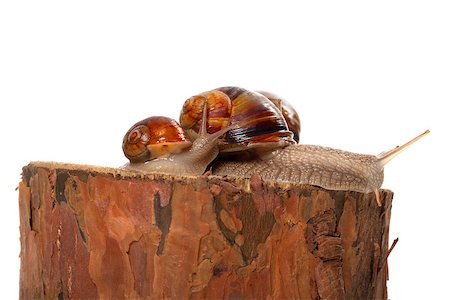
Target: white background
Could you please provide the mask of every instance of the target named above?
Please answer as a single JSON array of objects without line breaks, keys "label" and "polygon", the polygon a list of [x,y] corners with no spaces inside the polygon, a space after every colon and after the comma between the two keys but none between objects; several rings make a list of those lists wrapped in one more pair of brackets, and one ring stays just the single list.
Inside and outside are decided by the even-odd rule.
[{"label": "white background", "polygon": [[283,96],[297,107],[302,120],[301,142],[329,146],[357,152],[375,154],[400,144],[429,128],[432,133],[387,165],[384,187],[395,191],[391,224],[391,241],[397,236],[401,239],[389,259],[390,280],[388,286],[390,299],[432,299],[448,297],[449,268],[449,219],[448,172],[450,167],[447,143],[449,132],[448,109],[443,107],[450,97],[450,10],[445,1],[319,1],[296,4],[282,1],[272,4],[262,1],[186,1],[130,2],[107,1],[48,2],[4,1],[0,4],[0,106],[1,154],[0,190],[1,208],[0,293],[13,299],[18,297],[19,265],[18,196],[15,190],[20,180],[21,167],[34,159],[111,166],[119,166],[125,162],[121,149],[122,134],[134,123],[150,115],[164,115],[176,118],[184,100],[190,96],[222,85],[236,85],[251,89],[264,89]]}]

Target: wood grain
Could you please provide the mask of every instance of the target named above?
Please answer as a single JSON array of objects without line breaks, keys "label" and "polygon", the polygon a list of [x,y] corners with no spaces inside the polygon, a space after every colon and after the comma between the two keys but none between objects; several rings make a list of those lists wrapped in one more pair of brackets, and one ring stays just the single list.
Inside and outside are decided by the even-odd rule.
[{"label": "wood grain", "polygon": [[151,176],[117,169],[77,165],[35,162],[23,167],[23,179],[19,186],[21,249],[20,299],[120,299],[124,298],[143,299],[386,299],[386,263],[390,215],[393,192],[381,190],[382,207],[378,207],[373,194],[342,191],[331,191],[312,186],[265,183],[257,175],[248,180],[233,180],[216,176],[180,177],[156,175]]}]

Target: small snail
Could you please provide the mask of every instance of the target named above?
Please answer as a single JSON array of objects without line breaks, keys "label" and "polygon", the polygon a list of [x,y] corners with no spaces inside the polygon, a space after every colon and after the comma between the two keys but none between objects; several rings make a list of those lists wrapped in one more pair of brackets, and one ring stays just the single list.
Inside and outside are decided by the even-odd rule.
[{"label": "small snail", "polygon": [[206,114],[207,110],[205,109],[203,115],[203,120],[198,137],[193,143],[188,140],[183,130],[175,120],[165,117],[151,117],[143,120],[133,125],[124,136],[122,146],[125,156],[131,161],[121,168],[136,170],[153,173],[160,173],[174,175],[200,175],[204,173],[207,167],[216,157],[219,151],[217,145],[220,137],[229,130],[234,129],[238,124],[224,128],[212,134],[206,133]]},{"label": "small snail", "polygon": [[[239,152],[253,150],[259,152],[266,152],[270,150],[284,147],[291,144],[295,143],[294,134],[298,137],[300,129],[298,114],[292,114],[298,119],[291,122],[297,127],[291,129],[280,111],[275,104],[262,94],[236,87],[223,87],[194,96],[186,100],[180,114],[180,124],[193,140],[196,136],[204,107],[208,108],[207,132],[212,133],[225,127],[240,122],[240,126],[234,129],[228,131],[219,145],[220,152]],[[281,100],[276,100],[279,105],[281,105]]]}]

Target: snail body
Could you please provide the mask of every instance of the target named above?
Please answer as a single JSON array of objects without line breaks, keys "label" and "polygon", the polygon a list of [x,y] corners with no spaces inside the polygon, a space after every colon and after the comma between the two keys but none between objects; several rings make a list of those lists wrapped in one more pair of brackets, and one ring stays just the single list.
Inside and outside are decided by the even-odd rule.
[{"label": "snail body", "polygon": [[378,204],[380,203],[378,191],[382,184],[384,176],[384,165],[401,151],[430,132],[428,130],[405,144],[392,150],[375,155],[360,154],[321,146],[296,144],[274,151],[271,157],[267,158],[256,157],[248,160],[219,160],[213,166],[213,174],[244,178],[249,178],[254,174],[258,174],[264,181],[279,181],[291,183],[316,185],[331,190],[347,190],[365,193],[375,192]]}]

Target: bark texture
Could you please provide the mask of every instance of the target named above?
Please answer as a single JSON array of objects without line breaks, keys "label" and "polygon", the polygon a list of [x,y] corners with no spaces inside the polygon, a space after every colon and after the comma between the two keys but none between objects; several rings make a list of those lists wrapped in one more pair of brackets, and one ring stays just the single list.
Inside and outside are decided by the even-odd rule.
[{"label": "bark texture", "polygon": [[289,185],[263,182],[256,175],[249,180],[233,180],[211,176],[191,177],[151,176],[115,169],[52,163],[33,163],[23,168],[23,179],[19,186],[21,249],[20,299],[120,299],[124,298],[143,299],[386,299],[386,263],[392,192],[381,190],[382,207],[378,207],[373,194],[329,190],[307,185]]}]

